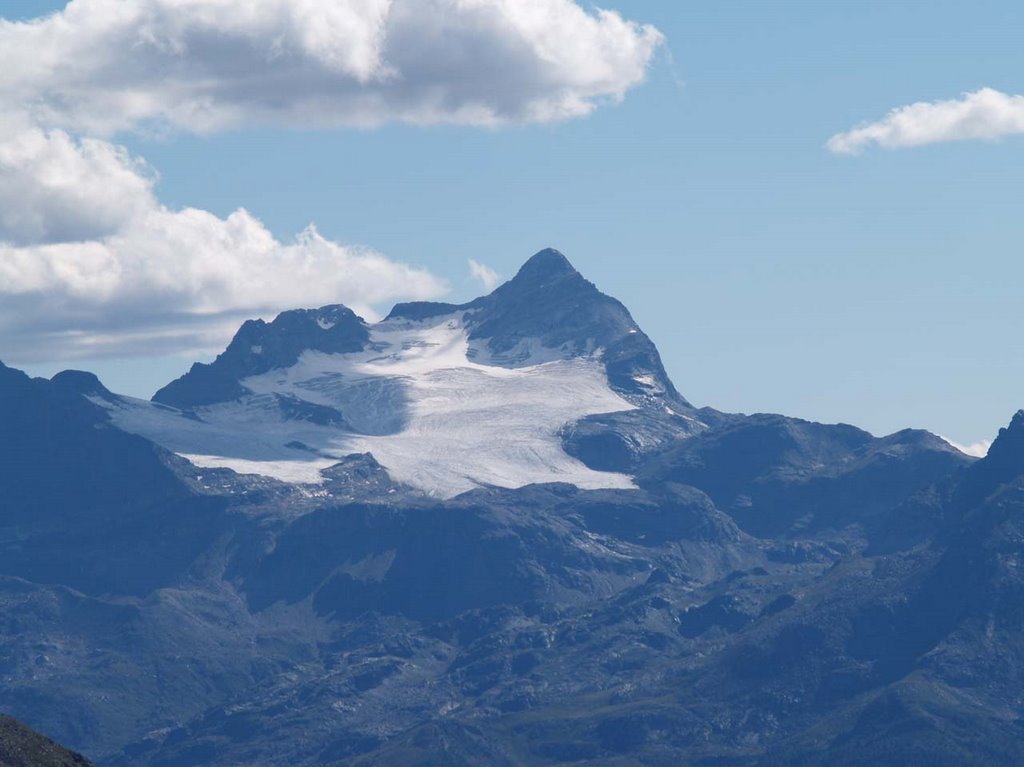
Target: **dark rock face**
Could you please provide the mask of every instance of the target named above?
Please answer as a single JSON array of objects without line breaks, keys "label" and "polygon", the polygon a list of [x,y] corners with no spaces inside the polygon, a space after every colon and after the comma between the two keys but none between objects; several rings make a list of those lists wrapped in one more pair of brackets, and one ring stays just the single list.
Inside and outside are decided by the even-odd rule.
[{"label": "dark rock face", "polygon": [[690,408],[669,380],[656,347],[635,323],[625,306],[601,292],[581,275],[560,252],[548,248],[530,258],[513,279],[498,287],[493,293],[463,305],[422,302],[396,305],[387,319],[420,320],[461,311],[465,312],[471,340],[482,342],[497,364],[515,365],[521,362],[519,345],[526,339],[538,339],[542,348],[565,350],[568,356],[582,356],[601,348],[612,388],[620,393],[641,399],[656,396],[682,408]]},{"label": "dark rock face", "polygon": [[[540,252],[531,258],[512,280],[499,287],[490,295],[467,305],[473,311],[470,338],[484,340],[491,352],[497,355],[512,352],[523,338],[537,338],[548,348],[569,348],[581,354],[586,351],[585,345],[589,340],[604,351],[603,357],[612,388],[619,392],[643,397],[655,392],[680,405],[688,406],[669,380],[657,351],[650,339],[640,330],[625,307],[618,301],[605,295],[576,271],[560,252],[548,249]],[[645,376],[649,377],[649,384],[636,379]]]},{"label": "dark rock face", "polygon": [[363,349],[370,338],[364,322],[347,307],[335,305],[313,310],[295,310],[282,313],[270,324],[260,320],[250,320],[243,324],[226,350],[211,364],[196,363],[188,373],[157,392],[152,401],[181,409],[185,409],[235,399],[246,393],[239,381],[246,377],[293,365],[304,350],[332,353],[356,352]]},{"label": "dark rock face", "polygon": [[877,516],[886,514],[907,498],[972,462],[938,437],[922,432],[904,431],[879,440],[853,426],[817,424],[773,415],[719,418],[717,426],[678,443],[645,461],[638,471],[642,482],[675,481],[700,487],[747,532],[760,537],[800,536],[826,529],[839,530],[850,524],[877,524]]},{"label": "dark rock face", "polygon": [[83,397],[72,383],[85,381],[88,393],[106,392],[97,381],[61,374],[53,382],[29,378],[20,372],[0,366],[0,508],[0,574],[46,583],[61,584],[86,593],[116,593],[140,595],[175,581],[208,543],[211,532],[219,525],[215,500],[195,497],[174,473],[171,456],[149,442],[111,427],[103,410]]},{"label": "dark rock face", "polygon": [[387,318],[415,321],[462,312],[472,342],[484,353],[476,360],[511,367],[527,363],[529,353],[555,350],[567,357],[588,356],[600,349],[611,388],[635,406],[636,410],[587,418],[566,429],[564,448],[592,469],[632,473],[653,451],[706,428],[697,411],[680,395],[668,377],[656,347],[635,322],[626,307],[588,282],[559,251],[548,249],[533,255],[513,278],[488,295],[462,305],[422,302],[397,305]]},{"label": "dark rock face", "polygon": [[53,387],[68,395],[82,395],[88,397],[98,397],[108,401],[116,399],[116,395],[112,394],[100,381],[97,376],[88,372],[72,370],[66,370],[55,375],[51,380]]},{"label": "dark rock face", "polygon": [[957,503],[965,508],[978,504],[1002,486],[1024,473],[1024,409],[1016,413],[1008,427],[1001,429],[985,458],[974,465],[958,487],[956,498]]},{"label": "dark rock face", "polygon": [[79,754],[70,751],[31,730],[10,717],[0,714],[0,764],[4,767],[91,767],[91,763]]},{"label": "dark rock face", "polygon": [[[584,491],[568,485],[538,484],[516,490],[480,489],[441,503],[396,483],[371,454],[350,455],[325,471],[322,487],[298,487],[222,470],[200,470],[145,441],[114,429],[101,404],[119,400],[88,373],[68,372],[44,382],[0,366],[0,707],[92,756],[104,767],[226,767],[230,765],[759,765],[979,765],[1024,763],[1024,640],[1024,412],[1002,432],[985,460],[968,459],[931,434],[910,430],[879,439],[852,426],[815,424],[775,415],[732,415],[688,406],[664,375],[657,353],[618,303],[600,294],[555,251],[544,251],[495,293],[463,306],[418,303],[395,307],[392,318],[416,320],[464,311],[472,340],[492,364],[514,365],[525,338],[574,354],[603,348],[612,384],[637,408],[566,426],[565,449],[594,469],[629,472],[637,490]],[[244,325],[225,354],[163,390],[160,401],[183,409],[233,396],[239,379],[294,362],[304,350],[347,351],[365,348],[368,329],[347,310],[337,307]],[[360,407],[333,409],[268,394],[289,418],[360,430]],[[402,402],[373,394],[394,409],[400,429]]]}]

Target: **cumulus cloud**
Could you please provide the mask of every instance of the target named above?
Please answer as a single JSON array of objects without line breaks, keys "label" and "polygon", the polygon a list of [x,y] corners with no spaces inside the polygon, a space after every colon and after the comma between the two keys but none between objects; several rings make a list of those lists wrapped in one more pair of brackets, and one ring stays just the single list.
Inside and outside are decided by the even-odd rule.
[{"label": "cumulus cloud", "polygon": [[483,288],[488,292],[493,291],[501,281],[501,276],[493,269],[473,259],[468,259],[468,265],[471,277],[480,283]]},{"label": "cumulus cloud", "polygon": [[160,204],[152,193],[153,178],[145,166],[122,148],[97,139],[75,141],[62,132],[31,131],[0,143],[0,338],[0,358],[25,361],[87,355],[152,353],[155,340],[163,353],[220,347],[240,318],[291,308],[341,302],[372,318],[376,307],[392,300],[436,298],[448,290],[445,283],[425,270],[397,263],[369,249],[347,246],[325,239],[312,226],[288,243],[280,242],[252,214],[240,209],[223,219],[200,209],[171,210]]},{"label": "cumulus cloud", "polygon": [[10,242],[25,244],[29,243],[85,240],[111,234],[154,203],[152,192],[155,175],[141,160],[130,157],[125,150],[106,142],[93,139],[75,139],[64,132],[27,129],[0,140],[0,236]]},{"label": "cumulus cloud", "polygon": [[861,125],[849,131],[835,135],[827,143],[828,150],[836,153],[855,154],[871,146],[893,149],[913,147],[936,143],[976,139],[991,140],[1024,133],[1024,96],[1006,94],[990,88],[983,88],[977,91],[963,94],[959,99],[916,103],[894,109],[882,120]]},{"label": "cumulus cloud", "polygon": [[[109,139],[123,131],[188,131],[202,133],[257,124],[305,127],[375,126],[384,123],[494,125],[553,121],[586,115],[603,103],[619,100],[642,79],[663,36],[612,11],[588,11],[572,0],[71,0],[62,11],[26,23],[0,19],[0,280],[0,359],[41,362],[68,357],[210,351],[221,346],[243,317],[270,315],[282,309],[341,302],[369,316],[389,301],[438,298],[448,287],[428,271],[397,263],[372,250],[329,241],[312,228],[284,243],[244,209],[222,218],[199,209],[169,209],[156,197],[157,172]],[[486,287],[498,278],[492,270],[474,262],[470,270]]]},{"label": "cumulus cloud", "polygon": [[983,441],[967,445],[958,443],[946,437],[940,437],[946,442],[953,447],[966,455],[981,458],[985,457],[988,453],[991,446],[991,441]]},{"label": "cumulus cloud", "polygon": [[0,358],[27,361],[80,356],[151,354],[157,341],[162,353],[217,349],[240,321],[251,316],[272,316],[280,310],[341,302],[373,320],[377,306],[400,299],[432,299],[448,291],[444,282],[426,271],[393,261],[369,249],[347,246],[325,239],[312,226],[288,243],[279,242],[258,219],[241,209],[224,219],[194,208],[175,212],[159,206],[144,213],[116,235],[92,241],[24,246],[0,245]]},{"label": "cumulus cloud", "polygon": [[641,80],[663,36],[654,28],[629,21],[612,11],[588,11],[570,0],[181,0],[72,0],[63,11],[31,22],[0,22],[0,101],[27,105],[37,123],[99,135],[155,124],[201,133],[255,122],[295,126],[370,126],[392,121],[478,125],[551,121],[585,115],[607,100],[617,100]]}]

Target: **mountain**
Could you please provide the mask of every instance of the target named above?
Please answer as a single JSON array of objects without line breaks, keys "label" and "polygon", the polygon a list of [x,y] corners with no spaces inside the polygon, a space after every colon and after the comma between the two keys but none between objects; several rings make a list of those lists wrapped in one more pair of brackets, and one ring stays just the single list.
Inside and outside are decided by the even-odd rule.
[{"label": "mountain", "polygon": [[[4,498],[0,542],[0,574],[45,583],[58,583],[86,594],[121,593],[141,595],[156,587],[174,582],[194,559],[218,525],[215,499],[196,497],[176,469],[181,460],[145,439],[119,430],[110,423],[104,406],[117,399],[90,374],[65,371],[50,381],[34,379],[0,364],[0,498]],[[130,547],[123,542],[136,539]]]},{"label": "mountain", "polygon": [[773,414],[733,415],[691,405],[669,380],[656,349],[622,305],[585,280],[560,253],[548,250],[533,256],[510,282],[467,304],[401,303],[381,322],[369,324],[342,306],[285,312],[271,322],[247,321],[213,364],[197,366],[147,402],[112,393],[89,373],[70,371],[45,381],[0,368],[0,707],[110,767],[217,767],[229,765],[613,765],[1010,764],[1024,761],[1020,725],[1021,518],[1024,483],[1024,414],[1019,414],[979,462],[931,434],[913,429],[880,438],[852,426],[817,424]]},{"label": "mountain", "polygon": [[369,341],[369,333],[364,322],[345,306],[334,305],[315,310],[299,310],[286,312],[269,324],[261,320],[250,320],[243,324],[226,350],[211,364],[196,363],[186,375],[163,388],[152,398],[155,402],[183,409],[236,399],[247,394],[241,382],[246,377],[294,365],[303,352],[310,351],[331,354],[362,351]]},{"label": "mountain", "polygon": [[103,401],[117,427],[147,438],[203,467],[226,468],[308,486],[323,483],[322,472],[352,454],[371,453],[397,483],[445,499],[478,487],[517,488],[540,481],[565,482],[589,489],[633,487],[629,474],[636,460],[661,445],[705,428],[692,407],[674,390],[655,347],[623,306],[583,278],[560,253],[548,249],[533,256],[514,278],[491,294],[464,305],[416,303],[396,306],[384,321],[370,325],[342,306],[285,312],[270,323],[246,321],[223,354],[159,391],[150,403],[111,399]]},{"label": "mountain", "polygon": [[4,767],[90,767],[90,762],[80,755],[63,748],[57,744],[34,732],[10,717],[0,714],[0,764]]},{"label": "mountain", "polygon": [[560,252],[548,248],[528,260],[513,279],[499,287],[491,294],[461,306],[428,303],[400,304],[393,309],[388,319],[422,320],[454,313],[463,313],[473,354],[486,358],[489,364],[520,368],[547,359],[595,356],[598,349],[612,390],[640,403],[651,397],[661,397],[684,410],[691,407],[676,391],[665,371],[655,346],[636,324],[626,308],[618,301],[602,293],[578,273]]},{"label": "mountain", "polygon": [[[380,325],[385,332],[400,324],[436,327],[444,321],[458,322],[458,335],[467,338],[466,357],[486,364],[516,369],[548,360],[600,357],[613,391],[642,401],[651,396],[662,396],[674,405],[689,408],[670,382],[654,344],[641,332],[623,304],[605,295],[578,273],[560,252],[550,249],[539,252],[526,262],[514,278],[489,295],[463,305],[421,302],[397,305]],[[346,307],[334,305],[318,309],[287,311],[268,324],[260,320],[246,321],[223,354],[210,365],[196,364],[186,375],[158,391],[153,401],[181,409],[237,399],[247,394],[244,379],[276,369],[292,368],[304,353],[344,354],[361,352],[380,341],[370,341],[373,328]]]},{"label": "mountain", "polygon": [[968,463],[964,456],[942,439],[923,431],[905,430],[880,439],[850,425],[824,425],[776,415],[760,414],[748,417],[718,417],[716,426],[672,445],[644,463],[639,472],[639,482],[656,484],[671,481],[700,487],[747,532],[762,538],[784,538],[827,530],[840,530],[850,525],[874,526],[898,503],[939,478]]},{"label": "mountain", "polygon": [[[848,658],[862,667],[861,694],[834,707],[834,712],[818,711],[813,730],[778,748],[774,763],[826,764],[895,763],[901,758],[923,764],[960,765],[1017,764],[1024,760],[1018,698],[1024,672],[1024,642],[1020,641],[1024,620],[1024,577],[1018,568],[1024,540],[1024,413],[1018,413],[1008,427],[1001,431],[988,456],[930,491],[924,501],[941,509],[942,525],[928,546],[915,548],[909,556],[879,558],[872,592],[855,596],[855,602],[821,608],[816,622],[822,643],[801,660],[811,677],[830,668],[842,668],[842,658],[830,657],[829,639],[840,642]],[[848,681],[852,667],[842,670]]]}]

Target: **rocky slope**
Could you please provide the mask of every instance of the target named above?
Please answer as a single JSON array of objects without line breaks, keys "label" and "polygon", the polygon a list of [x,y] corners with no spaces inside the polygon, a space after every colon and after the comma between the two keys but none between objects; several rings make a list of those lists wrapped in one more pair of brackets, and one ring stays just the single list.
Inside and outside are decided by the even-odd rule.
[{"label": "rocky slope", "polygon": [[79,754],[70,751],[31,730],[10,717],[0,714],[0,767],[91,767],[91,763]]},{"label": "rocky slope", "polygon": [[745,416],[693,408],[669,382],[653,345],[619,303],[597,291],[560,254],[544,250],[492,294],[465,305],[404,304],[373,326],[340,307],[286,313],[272,323],[248,322],[221,357],[163,389],[153,404],[116,396],[87,374],[67,373],[46,382],[0,367],[0,683],[0,707],[108,765],[643,765],[984,764],[1020,762],[1021,515],[1024,510],[1024,415],[1017,416],[981,462],[964,456],[933,435],[910,430],[879,439],[851,426],[815,424],[775,415]]}]

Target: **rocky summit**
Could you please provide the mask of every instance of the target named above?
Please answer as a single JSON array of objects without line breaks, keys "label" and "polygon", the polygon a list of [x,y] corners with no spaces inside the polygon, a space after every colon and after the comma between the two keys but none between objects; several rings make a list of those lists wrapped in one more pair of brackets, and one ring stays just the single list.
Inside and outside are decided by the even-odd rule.
[{"label": "rocky summit", "polygon": [[634,765],[983,765],[1024,763],[1024,607],[1024,414],[1018,414],[980,461],[922,430],[877,437],[853,426],[818,424],[778,415],[725,413],[691,404],[668,378],[657,350],[621,303],[597,290],[556,250],[532,257],[512,280],[468,304],[403,303],[375,324],[336,304],[245,323],[215,362],[197,366],[146,401],[117,395],[88,373],[66,372],[44,381],[0,365],[0,709],[85,754],[101,767]]}]

